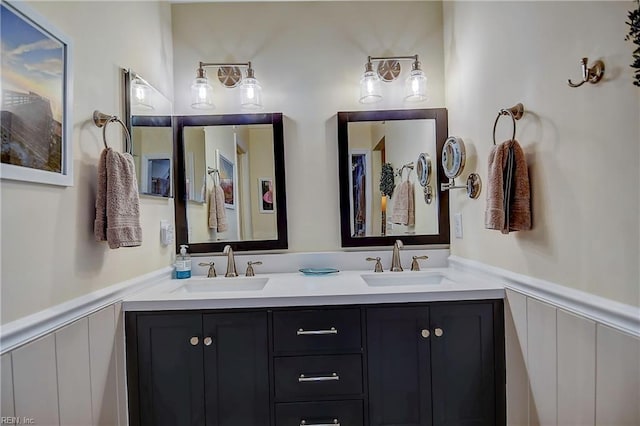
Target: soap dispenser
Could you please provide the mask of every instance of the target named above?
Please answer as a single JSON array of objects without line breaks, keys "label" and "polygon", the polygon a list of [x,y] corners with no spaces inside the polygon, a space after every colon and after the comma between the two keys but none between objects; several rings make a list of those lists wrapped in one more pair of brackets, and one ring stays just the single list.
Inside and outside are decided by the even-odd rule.
[{"label": "soap dispenser", "polygon": [[188,245],[180,245],[180,252],[176,259],[175,266],[176,279],[185,279],[191,277],[191,260],[190,256],[187,252]]}]

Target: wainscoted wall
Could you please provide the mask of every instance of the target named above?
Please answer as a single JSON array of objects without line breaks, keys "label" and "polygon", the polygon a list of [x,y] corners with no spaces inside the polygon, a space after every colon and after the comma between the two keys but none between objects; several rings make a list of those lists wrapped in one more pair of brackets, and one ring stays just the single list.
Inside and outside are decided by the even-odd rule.
[{"label": "wainscoted wall", "polygon": [[[5,324],[116,283],[169,265],[173,256],[174,245],[165,247],[160,244],[159,222],[162,218],[173,222],[173,200],[142,197],[140,207],[143,242],[141,247],[110,250],[105,243],[94,242],[93,229],[98,158],[103,147],[101,130],[94,125],[91,119],[94,109],[107,113],[121,115],[122,96],[121,91],[122,67],[134,69],[155,85],[168,97],[172,97],[172,74],[171,9],[167,2],[101,2],[29,1],[28,6],[71,39],[73,46],[73,90],[72,133],[74,176],[74,187],[63,187],[4,180],[0,182],[0,212],[2,235],[0,247],[2,251],[0,285],[1,312],[0,323]],[[121,132],[110,127],[107,135],[113,148],[121,150]]]},{"label": "wainscoted wall", "polygon": [[118,302],[1,356],[2,393],[1,416],[13,416],[31,418],[38,425],[75,425],[79,426],[96,425],[127,425],[127,419],[124,353],[123,317]]},{"label": "wainscoted wall", "polygon": [[571,313],[518,292],[508,289],[505,310],[507,381],[507,417],[509,426],[595,425],[620,426],[640,425],[640,339],[579,315]]}]

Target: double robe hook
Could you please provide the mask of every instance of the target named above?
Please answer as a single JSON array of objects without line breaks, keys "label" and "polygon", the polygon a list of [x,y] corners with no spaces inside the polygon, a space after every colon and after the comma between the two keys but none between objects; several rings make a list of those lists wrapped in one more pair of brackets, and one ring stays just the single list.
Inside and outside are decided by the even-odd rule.
[{"label": "double robe hook", "polygon": [[568,85],[574,88],[582,86],[584,83],[589,82],[595,84],[599,82],[602,78],[604,74],[605,68],[604,63],[600,60],[596,60],[591,67],[588,67],[588,58],[582,58],[580,62],[581,67],[582,71],[582,81],[577,84],[572,82],[570,78],[568,81]]}]

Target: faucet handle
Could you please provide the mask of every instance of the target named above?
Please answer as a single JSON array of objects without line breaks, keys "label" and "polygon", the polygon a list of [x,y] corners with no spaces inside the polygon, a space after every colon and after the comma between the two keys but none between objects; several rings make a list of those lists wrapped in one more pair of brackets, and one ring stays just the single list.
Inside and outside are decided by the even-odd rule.
[{"label": "faucet handle", "polygon": [[419,260],[424,260],[428,259],[428,256],[424,255],[422,256],[413,256],[412,258],[411,271],[420,271],[420,267],[418,261]]},{"label": "faucet handle", "polygon": [[371,257],[367,257],[366,260],[369,261],[376,261],[375,267],[374,268],[374,272],[383,272],[383,268],[381,262],[381,258],[379,257],[374,257],[376,258]]},{"label": "faucet handle", "polygon": [[211,262],[207,262],[209,263],[203,262],[199,263],[199,266],[209,266],[208,272],[207,275],[208,278],[217,277],[217,275],[214,267],[214,263],[213,261]]},{"label": "faucet handle", "polygon": [[257,261],[253,262],[254,261],[248,261],[247,264],[248,265],[246,271],[245,276],[249,277],[254,276],[255,276],[255,272],[253,266],[254,265],[262,265],[262,263],[261,261]]}]

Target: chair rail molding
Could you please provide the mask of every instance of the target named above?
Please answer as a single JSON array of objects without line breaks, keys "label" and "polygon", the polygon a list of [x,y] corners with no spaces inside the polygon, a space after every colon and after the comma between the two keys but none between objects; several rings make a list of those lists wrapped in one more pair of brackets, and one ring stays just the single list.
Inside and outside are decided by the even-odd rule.
[{"label": "chair rail molding", "polygon": [[555,283],[506,270],[477,261],[455,256],[449,256],[448,261],[451,268],[465,272],[479,274],[488,279],[497,280],[503,283],[505,287],[550,304],[562,309],[611,327],[640,338],[640,307],[624,304],[607,298]]},{"label": "chair rail molding", "polygon": [[139,290],[171,277],[173,267],[166,267],[84,295],[0,326],[0,355],[4,354],[48,334],[117,302],[121,301],[125,296]]}]

